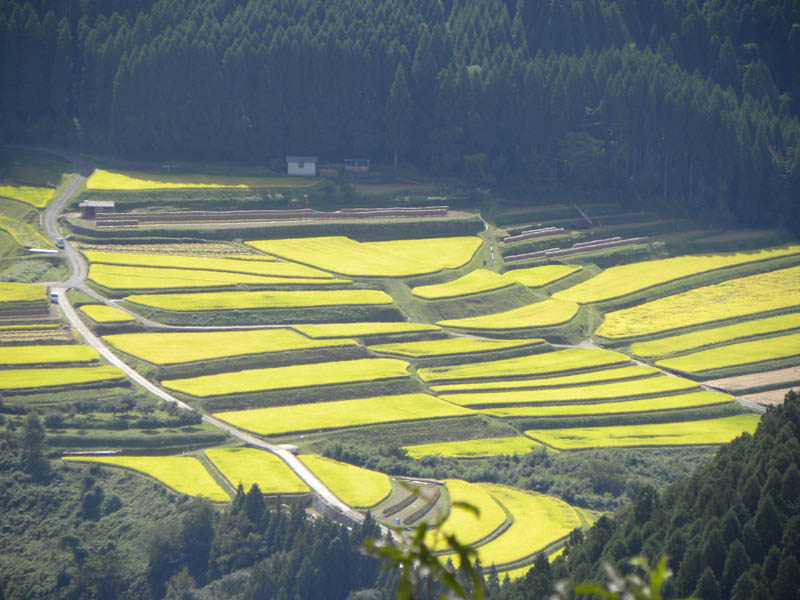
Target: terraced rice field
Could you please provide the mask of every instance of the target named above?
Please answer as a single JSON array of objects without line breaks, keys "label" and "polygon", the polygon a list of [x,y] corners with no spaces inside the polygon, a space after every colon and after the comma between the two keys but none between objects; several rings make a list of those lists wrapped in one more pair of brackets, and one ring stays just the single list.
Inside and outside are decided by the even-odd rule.
[{"label": "terraced rice field", "polygon": [[55,326],[35,329],[24,329],[0,327],[0,343],[49,344],[65,342],[74,342],[75,338],[71,330]]},{"label": "terraced rice field", "polygon": [[92,190],[126,191],[172,189],[221,188],[258,188],[281,187],[309,187],[317,184],[318,180],[313,178],[293,177],[252,177],[218,176],[198,174],[170,174],[136,171],[117,171],[95,170],[87,182],[87,189]]},{"label": "terraced rice field", "polygon": [[8,369],[2,370],[2,377],[0,377],[0,389],[8,390],[53,387],[95,382],[124,380],[126,378],[121,371],[115,367],[107,366],[91,367],[55,368]]},{"label": "terraced rice field", "polygon": [[702,391],[675,395],[637,400],[615,401],[596,403],[574,403],[557,405],[492,408],[480,412],[498,417],[571,417],[620,414],[696,408],[719,404],[729,403],[733,401],[731,396],[722,393]]},{"label": "terraced rice field", "polygon": [[315,403],[216,413],[214,416],[237,427],[263,435],[275,435],[293,432],[332,429],[381,423],[472,415],[473,411],[456,406],[425,394],[407,394],[405,395],[387,396]]},{"label": "terraced rice field", "polygon": [[445,399],[463,406],[481,406],[522,403],[572,402],[584,400],[605,400],[629,398],[647,395],[654,395],[699,389],[696,382],[678,377],[659,376],[630,381],[617,382],[561,388],[553,388],[499,392],[445,394],[441,396]]},{"label": "terraced rice field", "polygon": [[483,483],[479,485],[501,502],[514,517],[514,522],[503,534],[483,545],[478,547],[478,553],[482,564],[488,566],[492,564],[499,565],[516,561],[532,555],[569,534],[574,529],[582,525],[575,509],[561,499],[532,492],[525,492],[497,484]]},{"label": "terraced rice field", "polygon": [[482,379],[542,375],[621,365],[630,361],[625,355],[611,351],[593,348],[576,348],[494,361],[490,361],[449,366],[442,366],[418,369],[417,375],[425,382],[446,381],[464,379]]},{"label": "terraced rice field", "polygon": [[392,297],[380,290],[314,290],[310,291],[269,291],[203,292],[187,294],[178,293],[156,294],[139,294],[127,296],[125,300],[145,306],[172,311],[200,311],[244,309],[296,308],[321,307],[343,305],[355,306],[368,305],[387,305],[392,303]]},{"label": "terraced rice field", "polygon": [[460,236],[458,237],[411,239],[370,242],[363,243],[369,251],[386,251],[415,260],[423,262],[429,262],[433,261],[442,268],[452,269],[460,267],[468,262],[482,244],[482,240],[474,236]]},{"label": "terraced rice field", "polygon": [[490,340],[461,337],[457,337],[440,340],[432,340],[426,341],[393,343],[370,346],[370,350],[377,352],[412,358],[423,358],[449,356],[512,349],[534,348],[545,345],[545,341],[541,339],[505,340]]},{"label": "terraced rice field", "polygon": [[794,245],[784,248],[770,249],[711,255],[697,255],[683,256],[654,261],[647,261],[611,267],[593,278],[555,294],[554,297],[586,304],[606,301],[618,298],[662,284],[699,274],[739,265],[799,254],[800,246]]},{"label": "terraced rice field", "polygon": [[387,475],[340,462],[317,455],[310,454],[299,456],[300,460],[341,500],[352,507],[370,507],[379,503],[391,493],[391,483]]},{"label": "terraced rice field", "polygon": [[800,266],[731,280],[722,283],[698,288],[607,314],[605,320],[595,333],[599,336],[611,339],[624,339],[657,334],[683,328],[800,306]]},{"label": "terraced rice field", "polygon": [[410,456],[417,459],[431,455],[456,458],[477,458],[502,455],[525,454],[543,446],[539,443],[521,436],[514,437],[486,438],[481,439],[436,443],[424,444],[404,447]]},{"label": "terraced rice field", "polygon": [[535,288],[542,287],[556,282],[583,269],[581,265],[545,265],[536,267],[516,269],[511,269],[505,272],[504,277],[512,279],[528,287]]},{"label": "terraced rice field", "polygon": [[163,381],[164,387],[196,397],[205,397],[307,387],[397,379],[409,377],[407,370],[409,363],[401,360],[378,358],[295,365],[290,366],[248,370]]},{"label": "terraced rice field", "polygon": [[788,368],[752,374],[729,377],[707,381],[706,380],[705,385],[712,386],[736,394],[748,391],[757,388],[776,388],[797,385],[800,380],[800,367],[791,367]]},{"label": "terraced rice field", "polygon": [[352,347],[359,345],[354,341],[345,339],[334,341],[320,341],[310,339],[290,329],[277,328],[234,331],[200,332],[176,332],[120,334],[105,336],[105,340],[119,350],[142,360],[159,365],[175,364],[231,357],[291,351],[327,348]]},{"label": "terraced rice field", "polygon": [[626,366],[617,368],[611,368],[572,375],[549,377],[540,377],[533,379],[483,381],[475,382],[435,385],[431,387],[432,391],[454,393],[480,391],[507,391],[515,389],[532,389],[555,388],[576,385],[582,385],[648,377],[661,373],[658,368],[646,366]]},{"label": "terraced rice field", "polygon": [[280,494],[305,493],[310,491],[308,487],[289,467],[286,463],[277,456],[268,452],[254,448],[213,448],[205,451],[206,456],[233,486],[237,487],[241,482],[246,492],[256,483],[263,494]]},{"label": "terraced rice field", "polygon": [[329,237],[300,238],[277,240],[268,240],[247,242],[253,247],[263,252],[350,277],[407,277],[432,273],[448,268],[457,268],[469,262],[482,243],[478,237],[431,238],[422,240],[409,240],[361,243],[346,237]]},{"label": "terraced rice field", "polygon": [[437,325],[465,330],[479,330],[492,331],[525,329],[555,326],[569,322],[577,314],[579,307],[577,303],[551,299],[502,312],[480,316],[439,321]]},{"label": "terraced rice field", "polygon": [[132,322],[136,320],[134,317],[122,310],[105,305],[83,305],[78,310],[83,313],[92,320],[98,323],[104,324],[117,323]]},{"label": "terraced rice field", "polygon": [[106,465],[126,468],[143,473],[161,482],[179,493],[207,498],[214,501],[225,502],[229,501],[230,497],[211,476],[199,460],[190,456],[104,456],[100,457],[90,456],[73,456],[63,460],[100,463]]},{"label": "terraced rice field", "polygon": [[388,335],[411,334],[440,332],[441,328],[435,325],[409,322],[361,322],[357,323],[340,323],[322,324],[292,325],[293,329],[309,337],[317,339],[363,337]]},{"label": "terraced rice field", "polygon": [[[506,513],[502,508],[482,486],[457,479],[447,479],[445,482],[450,495],[451,505],[450,511],[440,528],[441,533],[445,535],[455,535],[461,543],[473,544],[488,536],[503,525],[507,519]],[[447,546],[442,537],[437,538],[430,532],[427,538],[428,543],[433,545],[434,550],[444,550]],[[452,506],[454,502],[468,503],[478,509],[479,515],[458,506]]]},{"label": "terraced rice field", "polygon": [[258,252],[253,249],[243,247],[233,242],[226,242],[199,241],[195,242],[180,242],[129,244],[95,244],[87,243],[82,245],[82,250],[108,253],[131,254],[165,255],[175,257],[222,258],[240,260],[275,261],[276,259]]},{"label": "terraced rice field", "polygon": [[661,367],[681,372],[696,374],[714,370],[747,365],[760,362],[798,357],[800,363],[800,334],[785,335],[718,347],[693,353],[679,357],[660,360],[656,364]]},{"label": "terraced rice field", "polygon": [[44,208],[54,195],[55,190],[52,188],[32,186],[0,185],[0,196],[26,203],[37,208]]},{"label": "terraced rice field", "polygon": [[25,346],[0,347],[0,365],[37,365],[67,363],[89,363],[99,360],[99,354],[91,346],[77,345],[29,345]]},{"label": "terraced rice field", "polygon": [[727,342],[800,328],[800,313],[791,314],[752,320],[727,326],[705,329],[701,331],[644,342],[632,343],[630,350],[634,355],[645,358],[664,357],[669,355]]},{"label": "terraced rice field", "polygon": [[244,284],[258,286],[295,285],[304,285],[325,286],[350,284],[350,280],[334,279],[314,279],[291,277],[269,277],[220,271],[206,271],[191,269],[183,269],[139,267],[93,263],[89,270],[89,279],[99,285],[111,290],[137,290],[222,287],[230,287]]},{"label": "terraced rice field", "polygon": [[204,271],[216,271],[254,275],[266,277],[291,278],[334,279],[333,275],[324,271],[296,263],[280,262],[263,255],[246,255],[245,258],[239,257],[222,258],[218,257],[206,257],[151,253],[84,251],[85,256],[92,263],[159,268],[199,270]]},{"label": "terraced rice field", "polygon": [[25,283],[5,282],[0,282],[0,302],[33,302],[47,299],[47,291],[44,287]]},{"label": "terraced rice field", "polygon": [[52,249],[53,245],[49,240],[44,237],[33,227],[25,222],[0,215],[0,230],[6,231],[14,240],[18,244],[26,248],[39,248]]},{"label": "terraced rice field", "polygon": [[469,295],[502,289],[513,285],[515,281],[487,269],[477,269],[457,279],[446,283],[414,287],[411,295],[428,300],[438,300]]},{"label": "terraced rice field", "polygon": [[598,447],[652,446],[673,445],[710,445],[727,443],[745,432],[754,433],[760,419],[760,415],[752,414],[743,414],[734,416],[696,421],[603,427],[528,430],[524,433],[557,449],[570,450]]}]

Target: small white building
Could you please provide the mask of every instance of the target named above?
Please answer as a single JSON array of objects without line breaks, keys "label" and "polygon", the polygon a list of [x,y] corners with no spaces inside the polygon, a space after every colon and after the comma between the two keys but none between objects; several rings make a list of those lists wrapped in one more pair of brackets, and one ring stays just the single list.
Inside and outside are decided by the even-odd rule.
[{"label": "small white building", "polygon": [[286,156],[287,166],[287,171],[288,175],[301,176],[316,176],[317,172],[317,157],[313,156]]}]

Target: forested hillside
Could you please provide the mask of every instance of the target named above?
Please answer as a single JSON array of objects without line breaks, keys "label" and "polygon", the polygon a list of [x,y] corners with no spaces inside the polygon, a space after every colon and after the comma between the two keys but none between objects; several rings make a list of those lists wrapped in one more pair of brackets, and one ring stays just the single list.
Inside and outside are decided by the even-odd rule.
[{"label": "forested hillside", "polygon": [[568,560],[559,560],[551,567],[547,560],[538,560],[525,579],[506,587],[500,597],[508,600],[547,598],[555,580],[568,577],[575,581],[603,579],[602,563],[606,562],[625,569],[627,557],[643,553],[653,563],[663,554],[668,554],[670,566],[676,575],[665,587],[666,597],[693,597],[711,600],[797,599],[800,576],[800,469],[800,396],[790,391],[783,407],[769,410],[753,436],[745,434],[720,450],[713,461],[697,469],[692,476],[668,488],[660,496],[648,487],[643,489],[632,507],[610,518],[602,517],[584,539],[574,534],[565,551]]},{"label": "forested hillside", "polygon": [[0,1],[1,136],[5,139],[61,143],[128,157],[258,161],[306,152],[337,161],[352,155],[389,160],[397,151],[401,160],[437,173],[464,176],[481,185],[546,188],[609,195],[629,201],[756,223],[797,225],[800,188],[800,127],[797,120],[800,53],[800,3],[739,0],[542,1],[463,0],[400,2],[396,0],[243,2],[235,0],[106,2]]}]

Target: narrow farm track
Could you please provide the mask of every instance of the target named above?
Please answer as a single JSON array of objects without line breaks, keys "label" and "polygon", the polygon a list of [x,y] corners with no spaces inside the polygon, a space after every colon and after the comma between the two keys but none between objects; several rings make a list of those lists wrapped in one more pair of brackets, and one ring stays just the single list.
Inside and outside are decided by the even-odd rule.
[{"label": "narrow farm track", "polygon": [[[204,414],[203,421],[224,431],[252,446],[272,452],[279,457],[328,505],[356,522],[363,522],[364,515],[341,501],[291,452],[281,447],[268,443],[261,439],[241,431],[211,416]],[[121,370],[134,382],[156,396],[166,401],[174,403],[186,410],[193,410],[190,406],[152,383],[129,366],[112,352],[89,328],[80,318],[67,297],[66,288],[54,288],[59,293],[59,305],[64,314],[86,343],[90,345],[111,364]]]},{"label": "narrow farm track", "polygon": [[[186,410],[193,410],[190,406],[157,386],[138,373],[111,351],[91,330],[82,320],[68,299],[67,292],[70,288],[77,288],[111,306],[116,306],[88,288],[85,283],[88,272],[87,265],[75,248],[66,243],[65,254],[72,268],[70,277],[65,281],[51,287],[57,293],[59,306],[70,323],[86,342],[110,363],[124,372],[128,378],[157,397],[173,403]],[[291,452],[279,446],[270,444],[259,438],[246,433],[211,416],[203,414],[203,421],[226,432],[251,446],[271,452],[281,458],[309,487],[324,503],[355,522],[363,523],[364,515],[343,502],[328,488]],[[87,179],[92,170],[80,156],[72,153],[46,150],[52,153],[72,160],[78,167],[78,173],[63,192],[47,206],[44,220],[46,233],[53,243],[59,235],[58,219],[72,197]],[[144,319],[156,328],[175,329],[199,329],[167,326]],[[245,329],[250,327],[228,327],[227,329]],[[205,329],[221,329],[217,328],[200,328]]]}]

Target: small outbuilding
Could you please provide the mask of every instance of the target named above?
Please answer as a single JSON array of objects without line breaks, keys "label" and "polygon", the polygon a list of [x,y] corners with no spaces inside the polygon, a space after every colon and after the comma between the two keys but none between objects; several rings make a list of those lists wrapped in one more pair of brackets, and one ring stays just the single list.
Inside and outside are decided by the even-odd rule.
[{"label": "small outbuilding", "polygon": [[344,159],[345,170],[349,172],[368,172],[370,165],[370,159],[358,159],[352,158],[348,159]]},{"label": "small outbuilding", "polygon": [[316,176],[317,172],[317,157],[313,156],[286,156],[287,166],[287,174],[293,176]]},{"label": "small outbuilding", "polygon": [[79,206],[82,210],[82,217],[85,219],[95,219],[97,214],[108,214],[115,213],[115,201],[90,201],[79,202]]}]

